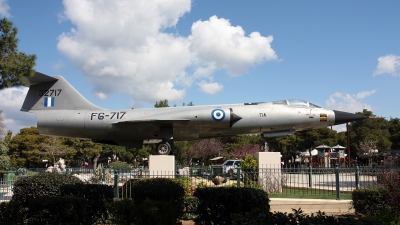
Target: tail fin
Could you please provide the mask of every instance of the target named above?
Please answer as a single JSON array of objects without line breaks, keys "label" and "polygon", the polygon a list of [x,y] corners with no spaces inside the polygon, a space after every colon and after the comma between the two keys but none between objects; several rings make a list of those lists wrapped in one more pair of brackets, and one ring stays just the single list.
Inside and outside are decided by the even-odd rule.
[{"label": "tail fin", "polygon": [[21,111],[26,111],[26,112],[38,110],[81,110],[90,109],[88,110],[103,109],[86,100],[70,83],[69,83],[61,76],[56,76],[52,77],[41,73],[36,72],[34,76],[25,79],[24,82],[28,85],[30,85],[30,87],[24,102],[22,106]]}]

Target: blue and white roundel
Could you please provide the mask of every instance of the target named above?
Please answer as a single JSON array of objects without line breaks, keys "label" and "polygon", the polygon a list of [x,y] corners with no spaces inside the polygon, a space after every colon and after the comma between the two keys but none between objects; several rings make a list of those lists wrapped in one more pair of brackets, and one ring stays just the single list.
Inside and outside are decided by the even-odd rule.
[{"label": "blue and white roundel", "polygon": [[211,113],[211,118],[212,116],[213,120],[218,121],[222,121],[225,117],[225,112],[221,109],[214,109]]}]

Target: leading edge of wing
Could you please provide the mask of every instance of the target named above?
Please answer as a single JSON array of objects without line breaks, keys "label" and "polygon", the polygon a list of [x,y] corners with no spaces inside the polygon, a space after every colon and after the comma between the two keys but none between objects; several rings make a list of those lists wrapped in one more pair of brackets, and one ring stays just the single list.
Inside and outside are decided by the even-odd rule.
[{"label": "leading edge of wing", "polygon": [[129,124],[144,124],[148,123],[157,124],[170,124],[183,123],[187,123],[191,121],[188,119],[169,120],[159,119],[150,119],[148,120],[133,120],[117,122],[111,123],[114,124],[122,125],[124,124],[128,125]]}]

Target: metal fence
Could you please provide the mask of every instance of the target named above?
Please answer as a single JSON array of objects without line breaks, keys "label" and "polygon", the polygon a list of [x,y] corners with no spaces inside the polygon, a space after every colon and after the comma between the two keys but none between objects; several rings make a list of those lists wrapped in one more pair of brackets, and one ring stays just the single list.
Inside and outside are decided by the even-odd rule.
[{"label": "metal fence", "polygon": [[[189,191],[193,191],[199,186],[206,186],[219,187],[224,186],[247,187],[254,187],[261,188],[267,191],[271,197],[300,197],[321,198],[342,199],[351,197],[351,192],[358,188],[364,188],[382,185],[381,178],[394,168],[377,168],[365,167],[343,168],[338,167],[333,168],[261,168],[250,171],[237,168],[225,174],[219,166],[215,167],[189,167],[177,168],[175,172],[162,171],[150,173],[148,169],[142,168],[126,169],[122,170],[106,169],[68,168],[64,171],[56,171],[54,172],[70,174],[77,177],[81,180],[88,183],[98,183],[113,186],[115,197],[121,198],[130,197],[131,193],[131,184],[139,179],[160,177],[165,178],[175,178],[184,179]],[[24,177],[39,173],[46,171],[42,169],[27,169],[24,171],[15,172],[15,171],[0,172],[0,201],[9,201],[12,197],[12,188],[15,181]]]}]

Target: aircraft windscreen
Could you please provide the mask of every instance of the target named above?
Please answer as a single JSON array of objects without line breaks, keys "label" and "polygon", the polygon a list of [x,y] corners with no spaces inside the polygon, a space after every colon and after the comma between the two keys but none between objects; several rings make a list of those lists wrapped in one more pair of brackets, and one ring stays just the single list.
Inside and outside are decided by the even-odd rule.
[{"label": "aircraft windscreen", "polygon": [[309,107],[312,108],[321,108],[321,107],[312,103],[309,103]]},{"label": "aircraft windscreen", "polygon": [[289,104],[289,106],[296,107],[318,108],[322,108],[316,105],[303,100],[293,99],[290,100],[287,100],[287,101]]},{"label": "aircraft windscreen", "polygon": [[290,99],[289,101],[288,99],[289,106],[296,107],[307,107],[309,106],[307,101],[300,100],[294,99]]},{"label": "aircraft windscreen", "polygon": [[288,104],[286,100],[278,100],[280,101],[277,101],[271,102],[275,105],[287,105]]}]

